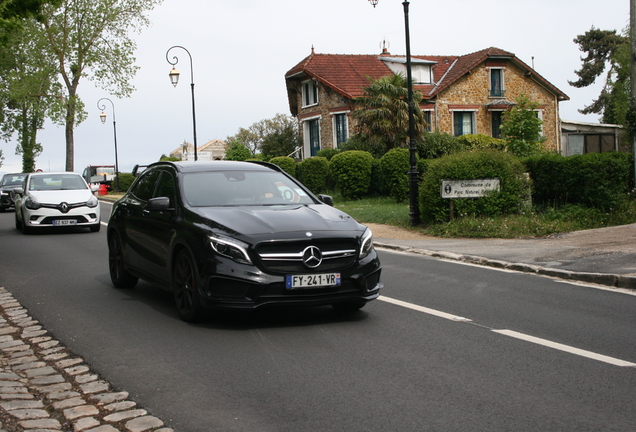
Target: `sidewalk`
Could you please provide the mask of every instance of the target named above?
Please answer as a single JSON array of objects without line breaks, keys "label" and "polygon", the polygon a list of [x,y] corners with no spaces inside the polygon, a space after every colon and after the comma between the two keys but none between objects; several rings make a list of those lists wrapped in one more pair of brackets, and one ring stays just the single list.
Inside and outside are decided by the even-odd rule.
[{"label": "sidewalk", "polygon": [[374,233],[374,244],[380,248],[385,248],[490,266],[562,278],[606,285],[614,287],[636,289],[636,224],[565,233],[545,238],[517,239],[443,239],[420,235],[409,230],[375,224],[367,224]]}]

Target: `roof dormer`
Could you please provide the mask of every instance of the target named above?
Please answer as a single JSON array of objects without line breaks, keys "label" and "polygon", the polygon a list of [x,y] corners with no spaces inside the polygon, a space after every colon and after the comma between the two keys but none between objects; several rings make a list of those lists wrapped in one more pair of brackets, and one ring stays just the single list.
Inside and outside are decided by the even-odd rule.
[{"label": "roof dormer", "polygon": [[[411,68],[413,83],[416,84],[429,84],[433,83],[433,67],[438,62],[415,58],[411,58]],[[380,56],[379,59],[383,61],[390,70],[395,74],[401,74],[405,76],[407,75],[406,64],[406,57],[394,57]]]}]

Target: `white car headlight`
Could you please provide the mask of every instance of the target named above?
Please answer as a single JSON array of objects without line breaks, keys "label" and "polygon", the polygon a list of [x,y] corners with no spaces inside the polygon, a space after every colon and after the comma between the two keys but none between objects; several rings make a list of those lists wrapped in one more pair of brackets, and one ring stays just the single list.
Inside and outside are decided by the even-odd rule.
[{"label": "white car headlight", "polygon": [[93,194],[86,203],[86,205],[90,208],[94,208],[98,206],[99,205],[99,201]]},{"label": "white car headlight", "polygon": [[40,208],[41,206],[39,202],[35,199],[31,197],[28,197],[25,201],[24,203],[25,207],[31,210],[36,210]]},{"label": "white car headlight", "polygon": [[247,252],[248,244],[233,238],[213,235],[209,237],[211,246],[216,252],[237,262],[247,264],[252,264],[251,260]]},{"label": "white car headlight", "polygon": [[369,255],[373,249],[373,235],[371,230],[368,227],[363,234],[362,237],[360,251],[359,255],[359,259],[362,259]]}]

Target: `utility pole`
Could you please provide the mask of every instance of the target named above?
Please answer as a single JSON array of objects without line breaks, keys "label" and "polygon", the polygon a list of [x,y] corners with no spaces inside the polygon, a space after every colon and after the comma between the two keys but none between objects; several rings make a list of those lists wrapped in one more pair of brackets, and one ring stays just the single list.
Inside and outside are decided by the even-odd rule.
[{"label": "utility pole", "polygon": [[[632,110],[636,110],[636,86],[636,0],[630,0],[630,33],[629,31],[630,39],[630,104]],[[632,140],[634,159],[634,173],[635,187],[636,185],[636,133],[634,133],[634,125],[629,125],[632,133]]]}]

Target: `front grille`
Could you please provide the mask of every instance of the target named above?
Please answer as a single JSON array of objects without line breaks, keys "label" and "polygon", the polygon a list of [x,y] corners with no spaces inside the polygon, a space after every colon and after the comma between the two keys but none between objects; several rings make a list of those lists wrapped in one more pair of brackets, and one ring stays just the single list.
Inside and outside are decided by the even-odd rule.
[{"label": "front grille", "polygon": [[[294,273],[298,273],[334,271],[345,268],[353,264],[356,260],[357,248],[356,242],[352,240],[331,240],[321,241],[315,240],[313,241],[285,242],[273,242],[257,246],[256,251],[262,264],[268,271],[287,274]],[[303,257],[304,252],[309,246],[314,246],[318,248],[322,256],[322,262],[316,267],[311,267],[304,264]]]}]

